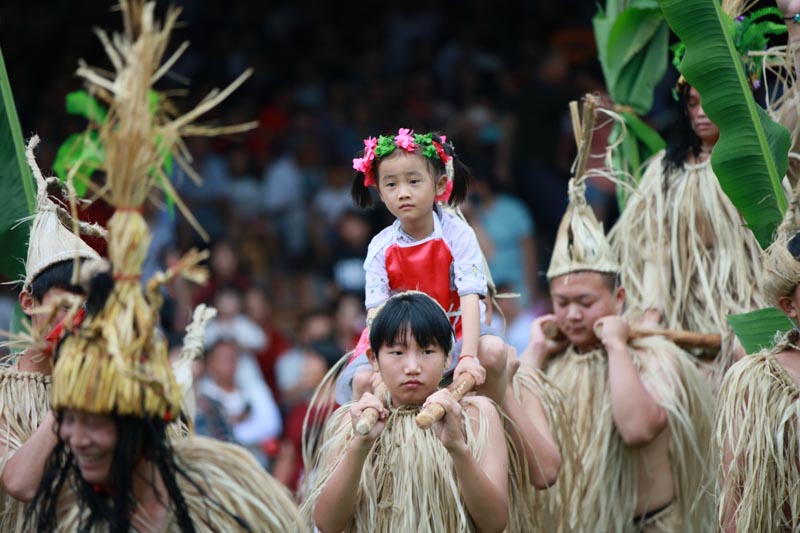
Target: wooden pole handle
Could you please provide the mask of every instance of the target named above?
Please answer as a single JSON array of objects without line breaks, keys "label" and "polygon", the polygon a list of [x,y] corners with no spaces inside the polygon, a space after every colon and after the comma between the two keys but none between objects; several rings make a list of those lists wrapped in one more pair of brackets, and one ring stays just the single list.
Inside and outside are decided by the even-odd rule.
[{"label": "wooden pole handle", "polygon": [[[444,416],[445,412],[444,408],[439,404],[435,403],[431,403],[422,410],[416,417],[417,426],[422,429],[429,429],[433,424]],[[468,374],[463,374],[459,379],[448,387],[456,401],[460,400],[475,387],[475,381],[472,375]]]},{"label": "wooden pole handle", "polygon": [[[364,409],[359,417],[356,427],[356,432],[362,435],[367,435],[374,427],[379,417],[379,413],[377,409],[370,407]],[[381,382],[376,388],[374,394],[380,401],[386,394],[387,390],[385,385]]]},{"label": "wooden pole handle", "polygon": [[563,340],[564,336],[558,327],[557,323],[553,320],[546,320],[541,323],[541,328],[544,335],[547,339],[554,340]]},{"label": "wooden pole handle", "polygon": [[[635,339],[652,336],[663,336],[677,345],[690,348],[702,348],[712,350],[716,350],[720,348],[721,344],[721,335],[708,333],[699,333],[679,330],[655,329],[631,327],[630,334],[631,339]],[[563,333],[559,330],[555,321],[547,320],[541,324],[542,331],[546,338],[553,340],[558,340],[563,339]],[[602,330],[602,326],[598,326],[595,330],[595,335],[600,338]]]}]

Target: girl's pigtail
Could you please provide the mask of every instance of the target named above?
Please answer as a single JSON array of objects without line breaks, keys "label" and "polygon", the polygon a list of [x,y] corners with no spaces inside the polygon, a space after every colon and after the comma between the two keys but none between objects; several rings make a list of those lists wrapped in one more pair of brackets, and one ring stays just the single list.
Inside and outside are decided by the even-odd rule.
[{"label": "girl's pigtail", "polygon": [[446,142],[442,144],[446,153],[452,157],[453,173],[452,179],[453,183],[452,191],[447,204],[454,207],[462,203],[466,200],[468,190],[473,178],[470,168],[464,164],[457,155],[453,147],[450,143]]},{"label": "girl's pigtail", "polygon": [[364,185],[365,177],[364,172],[356,172],[351,189],[351,196],[355,204],[359,208],[364,209],[372,207],[374,203],[372,193],[369,187]]}]

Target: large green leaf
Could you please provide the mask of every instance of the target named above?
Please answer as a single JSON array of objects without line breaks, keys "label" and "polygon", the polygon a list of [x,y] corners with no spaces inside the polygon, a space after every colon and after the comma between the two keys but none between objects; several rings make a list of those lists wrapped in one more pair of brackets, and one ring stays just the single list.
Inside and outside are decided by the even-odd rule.
[{"label": "large green leaf", "polygon": [[[616,171],[632,175],[636,181],[640,180],[642,163],[665,144],[659,135],[636,116],[646,114],[652,107],[654,88],[666,72],[669,30],[656,0],[607,0],[605,10],[601,9],[593,19],[593,23],[600,61],[609,95],[618,108],[628,131],[612,158],[612,163]],[[621,125],[615,124],[610,141],[615,143],[621,134]],[[618,188],[618,198],[622,209],[627,192],[624,188]]]},{"label": "large green leaf", "polygon": [[768,246],[786,208],[786,199],[780,183],[787,169],[790,138],[788,130],[770,119],[764,110],[755,103],[739,54],[734,46],[730,30],[731,22],[716,0],[658,0],[670,26],[687,47],[680,70],[687,80],[702,96],[703,109],[720,130],[720,138],[712,153],[711,162],[722,188],[740,212],[762,247]]},{"label": "large green leaf", "polygon": [[747,353],[751,354],[772,346],[778,333],[782,334],[794,328],[795,324],[781,311],[773,307],[769,307],[746,313],[728,316],[728,321],[739,340]]},{"label": "large green leaf", "polygon": [[609,95],[615,103],[631,107],[639,114],[648,112],[652,104],[654,86],[663,76],[666,68],[668,32],[667,26],[659,9],[653,5],[649,7],[628,7],[618,13],[618,0],[609,0],[605,11],[600,11],[593,19],[593,23],[600,61]]},{"label": "large green leaf", "polygon": [[23,261],[27,254],[27,245],[30,223],[19,224],[19,221],[33,212],[35,208],[35,193],[34,182],[26,160],[24,142],[4,61],[0,52],[0,137],[0,214],[0,242],[2,249],[0,256],[0,272],[14,280],[21,278],[24,268]]}]

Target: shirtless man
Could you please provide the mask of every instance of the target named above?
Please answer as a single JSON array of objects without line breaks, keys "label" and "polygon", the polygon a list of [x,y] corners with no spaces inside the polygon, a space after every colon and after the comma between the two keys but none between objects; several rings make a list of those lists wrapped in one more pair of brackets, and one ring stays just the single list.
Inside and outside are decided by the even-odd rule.
[{"label": "shirtless man", "polygon": [[[688,356],[673,344],[658,336],[631,342],[629,326],[621,316],[626,291],[618,284],[619,268],[601,229],[583,196],[583,187],[570,183],[570,204],[562,222],[548,273],[554,313],[537,319],[532,326],[532,340],[521,356],[521,366],[542,370],[564,395],[567,413],[573,418],[564,432],[573,434],[579,464],[570,464],[570,454],[563,454],[564,462],[559,483],[566,483],[567,500],[559,504],[567,507],[568,524],[561,524],[562,529],[580,531],[708,531],[711,507],[700,495],[705,476],[703,453],[709,437],[711,401],[702,378]],[[565,337],[561,340],[546,339],[541,324],[554,320]]]}]

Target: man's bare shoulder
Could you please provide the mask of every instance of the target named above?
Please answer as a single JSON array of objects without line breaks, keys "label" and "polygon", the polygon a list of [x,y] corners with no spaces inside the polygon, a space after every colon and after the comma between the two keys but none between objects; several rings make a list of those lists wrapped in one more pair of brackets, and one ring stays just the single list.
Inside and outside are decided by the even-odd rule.
[{"label": "man's bare shoulder", "polygon": [[776,360],[793,381],[797,387],[800,387],[800,350],[790,348],[774,354]]}]

